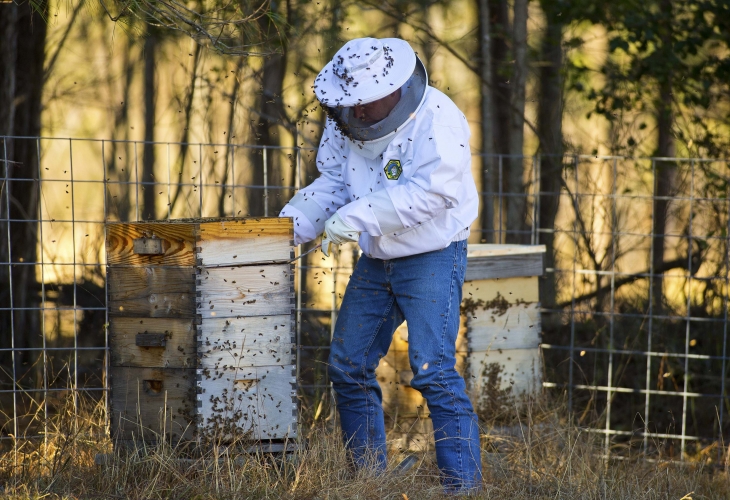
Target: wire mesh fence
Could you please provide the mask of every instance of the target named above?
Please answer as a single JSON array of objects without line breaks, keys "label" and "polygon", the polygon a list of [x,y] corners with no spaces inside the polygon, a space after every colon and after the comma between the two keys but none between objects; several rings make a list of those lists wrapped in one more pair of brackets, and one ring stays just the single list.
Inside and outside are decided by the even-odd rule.
[{"label": "wire mesh fence", "polygon": [[[546,274],[541,279],[543,388],[564,396],[575,420],[590,431],[604,434],[606,454],[620,454],[637,446],[645,452],[681,459],[719,449],[730,428],[727,376],[730,204],[728,162],[716,160],[587,156],[545,157],[473,157],[474,171],[483,184],[481,217],[472,228],[471,242],[546,244]],[[85,394],[105,401],[108,358],[104,222],[197,217],[275,216],[293,193],[316,177],[315,150],[295,147],[268,148],[231,144],[195,144],[8,137],[1,139],[0,231],[0,441],[9,447],[24,439],[42,439],[46,420],[65,402]],[[314,411],[327,396],[326,361],[331,330],[358,249],[346,245],[333,258],[323,260],[319,252],[296,263],[298,373],[304,415]],[[38,160],[32,165],[15,163],[13,149],[34,148]]]}]

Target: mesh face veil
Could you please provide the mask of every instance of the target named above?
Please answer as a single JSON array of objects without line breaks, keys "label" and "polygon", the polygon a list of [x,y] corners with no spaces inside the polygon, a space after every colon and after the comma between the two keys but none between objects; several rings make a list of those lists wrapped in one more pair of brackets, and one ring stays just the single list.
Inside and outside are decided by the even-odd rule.
[{"label": "mesh face veil", "polygon": [[409,120],[413,117],[423,101],[427,85],[427,74],[425,68],[420,59],[416,58],[416,63],[411,75],[401,87],[401,95],[400,99],[388,116],[374,124],[366,123],[355,117],[354,106],[330,106],[322,103],[325,112],[329,118],[333,120],[338,131],[356,144],[379,141],[393,134]]}]

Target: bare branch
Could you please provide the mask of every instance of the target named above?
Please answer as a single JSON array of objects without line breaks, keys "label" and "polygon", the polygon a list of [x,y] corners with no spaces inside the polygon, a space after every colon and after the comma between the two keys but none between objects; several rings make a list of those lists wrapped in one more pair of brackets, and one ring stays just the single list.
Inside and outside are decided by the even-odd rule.
[{"label": "bare branch", "polygon": [[[214,4],[211,10],[206,10],[202,3],[198,9],[184,4],[176,0],[128,0],[124,2],[118,14],[112,14],[103,0],[98,0],[111,22],[120,22],[128,15],[151,25],[183,33],[202,45],[208,46],[223,54],[244,56],[253,55],[264,55],[272,50],[266,48],[266,36],[257,26],[257,21],[264,16],[272,17],[272,22],[280,24],[283,20],[269,16],[269,0],[244,0],[240,2],[224,1],[219,4]],[[254,28],[253,36],[248,36]]]},{"label": "bare branch", "polygon": [[[610,283],[593,291],[571,299],[556,304],[557,309],[571,306],[573,302],[578,303],[593,299],[612,290],[617,290],[624,285],[629,284],[641,279],[648,279],[652,277],[652,273],[650,269],[642,272],[629,275],[619,279],[615,279],[613,283]],[[685,256],[670,261],[666,261],[660,266],[654,269],[653,275],[656,276],[672,269],[679,268],[688,269],[688,258]]]},{"label": "bare branch", "polygon": [[51,57],[43,72],[44,85],[46,83],[54,67],[58,57],[61,51],[64,47],[71,30],[74,26],[74,22],[84,3],[80,0],[76,6],[75,6],[70,19],[62,36],[59,42],[55,43],[55,50]]}]

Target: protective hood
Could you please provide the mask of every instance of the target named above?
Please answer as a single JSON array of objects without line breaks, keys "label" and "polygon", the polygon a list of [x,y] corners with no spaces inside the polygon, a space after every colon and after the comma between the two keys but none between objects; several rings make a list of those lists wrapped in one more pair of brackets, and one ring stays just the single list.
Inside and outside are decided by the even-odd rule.
[{"label": "protective hood", "polygon": [[406,41],[396,38],[377,39],[373,38],[361,38],[349,41],[341,48],[320,72],[314,81],[314,90],[318,100],[325,106],[337,108],[363,104],[383,98],[402,86],[408,80],[416,65],[416,54]]},{"label": "protective hood", "polygon": [[415,116],[424,101],[428,79],[425,68],[420,59],[416,58],[415,69],[402,87],[400,100],[386,118],[374,124],[367,124],[355,117],[354,107],[326,108],[327,113],[335,122],[342,133],[347,137],[350,144],[351,150],[369,159],[373,159],[380,155],[386,148],[399,129]]}]

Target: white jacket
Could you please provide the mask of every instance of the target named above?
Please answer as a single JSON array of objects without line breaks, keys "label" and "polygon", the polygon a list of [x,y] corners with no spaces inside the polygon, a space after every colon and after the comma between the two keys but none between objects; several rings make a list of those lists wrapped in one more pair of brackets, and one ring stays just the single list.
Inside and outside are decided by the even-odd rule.
[{"label": "white jacket", "polygon": [[313,239],[323,232],[324,222],[337,211],[346,223],[361,233],[359,243],[366,256],[382,259],[390,259],[443,249],[451,243],[469,237],[469,226],[478,216],[478,195],[471,171],[470,132],[466,118],[449,98],[437,89],[427,87],[423,103],[414,116],[399,129],[382,154],[371,160],[357,153],[359,146],[337,132],[332,121],[328,119],[317,155],[317,166],[322,176],[296,194],[279,215],[294,218],[295,243],[303,243]]}]

